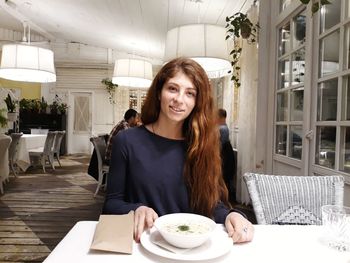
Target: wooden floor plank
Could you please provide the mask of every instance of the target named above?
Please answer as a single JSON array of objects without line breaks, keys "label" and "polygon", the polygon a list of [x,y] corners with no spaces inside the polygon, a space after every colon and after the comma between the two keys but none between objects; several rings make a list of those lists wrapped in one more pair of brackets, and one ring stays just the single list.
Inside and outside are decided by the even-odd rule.
[{"label": "wooden floor plank", "polygon": [[45,175],[39,167],[35,169],[30,168],[27,173],[21,173],[15,178],[10,176],[10,182],[5,185],[5,194],[0,196],[0,262],[42,262],[59,242],[77,222],[82,220],[93,221],[98,220],[99,215],[102,208],[103,200],[103,190],[95,199],[94,194],[96,187],[96,181],[91,177],[86,174],[89,156],[79,155],[62,157],[62,167],[57,167],[56,171],[48,170]]}]

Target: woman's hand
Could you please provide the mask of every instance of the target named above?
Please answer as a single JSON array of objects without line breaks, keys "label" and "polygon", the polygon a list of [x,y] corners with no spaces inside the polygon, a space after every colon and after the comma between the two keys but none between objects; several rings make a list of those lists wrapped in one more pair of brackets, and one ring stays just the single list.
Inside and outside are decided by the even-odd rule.
[{"label": "woman's hand", "polygon": [[236,212],[232,212],[227,215],[225,222],[225,225],[228,233],[231,238],[232,238],[234,243],[239,243],[248,242],[252,240],[254,235],[254,228],[252,224],[244,217],[240,214]]},{"label": "woman's hand", "polygon": [[134,238],[136,242],[139,242],[140,240],[141,235],[143,232],[145,230],[152,227],[154,222],[158,217],[157,213],[153,210],[153,209],[146,206],[140,206],[135,210],[134,215]]}]

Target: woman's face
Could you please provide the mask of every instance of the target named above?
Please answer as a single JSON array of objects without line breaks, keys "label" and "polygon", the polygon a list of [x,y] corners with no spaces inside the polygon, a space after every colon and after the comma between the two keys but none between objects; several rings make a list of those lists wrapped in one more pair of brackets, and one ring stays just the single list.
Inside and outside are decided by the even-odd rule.
[{"label": "woman's face", "polygon": [[182,71],[179,71],[174,77],[169,79],[163,86],[160,96],[160,112],[159,117],[171,122],[179,123],[183,123],[185,119],[189,116],[193,109],[196,101],[197,91],[192,82]]}]

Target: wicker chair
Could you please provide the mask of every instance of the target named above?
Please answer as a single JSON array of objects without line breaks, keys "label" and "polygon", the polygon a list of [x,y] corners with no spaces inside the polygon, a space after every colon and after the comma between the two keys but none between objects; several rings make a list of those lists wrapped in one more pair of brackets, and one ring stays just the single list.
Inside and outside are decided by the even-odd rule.
[{"label": "wicker chair", "polygon": [[343,205],[344,181],[343,176],[294,176],[272,175],[257,174],[251,173],[246,173],[243,177],[246,183],[252,202],[258,224],[309,224],[318,225],[322,224],[321,213],[321,206],[328,204]]},{"label": "wicker chair", "polygon": [[52,150],[54,141],[56,134],[56,132],[48,132],[45,142],[44,147],[40,147],[35,149],[31,149],[29,152],[30,159],[33,166],[34,162],[34,158],[39,158],[41,164],[43,169],[44,173],[46,173],[45,167],[47,160],[51,165],[52,169],[55,170],[54,164],[53,161],[53,154]]},{"label": "wicker chair", "polygon": [[9,162],[11,170],[15,176],[17,175],[15,165],[16,167],[16,154],[17,152],[20,139],[23,134],[24,133],[13,133],[10,135],[12,140],[8,150],[9,156]]},{"label": "wicker chair", "polygon": [[[103,137],[91,137],[90,140],[92,143],[96,152],[98,164],[98,183],[94,196],[96,196],[99,190],[99,189],[103,184],[105,174],[107,178],[109,170],[109,166],[104,162],[105,158],[106,148],[106,143]],[[105,180],[107,183],[107,179],[106,177]]]},{"label": "wicker chair", "polygon": [[53,146],[53,157],[57,157],[56,158],[58,162],[60,167],[61,167],[60,158],[59,160],[60,154],[60,152],[62,140],[65,134],[65,131],[57,131],[56,134]]},{"label": "wicker chair", "polygon": [[9,174],[9,170],[8,153],[8,149],[12,139],[10,138],[12,137],[8,136],[0,134],[0,192],[2,195],[4,191],[3,189],[3,185],[8,178]]}]

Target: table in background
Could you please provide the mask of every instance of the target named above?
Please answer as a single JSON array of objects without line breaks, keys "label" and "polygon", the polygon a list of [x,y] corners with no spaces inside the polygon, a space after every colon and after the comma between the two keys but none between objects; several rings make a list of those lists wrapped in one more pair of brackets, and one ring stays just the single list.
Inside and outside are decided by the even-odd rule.
[{"label": "table in background", "polygon": [[[253,241],[249,243],[233,245],[231,251],[225,255],[215,259],[204,261],[195,261],[208,263],[221,262],[253,263],[262,262],[285,262],[330,263],[350,263],[350,252],[339,252],[324,245],[321,241],[323,230],[322,226],[279,225],[255,225],[255,236]],[[106,263],[125,262],[160,262],[164,263],[177,262],[189,262],[187,261],[176,261],[160,257],[149,252],[143,248],[141,244],[134,243],[132,255],[114,253],[89,251],[97,221],[82,221],[77,223],[46,259],[44,263],[65,262],[82,262],[87,263],[92,262],[97,263],[102,262]]]},{"label": "table in background", "polygon": [[20,139],[18,147],[16,164],[19,166],[22,171],[26,171],[30,165],[29,151],[36,148],[43,147],[45,143],[46,137],[48,135],[40,134],[23,134]]}]

